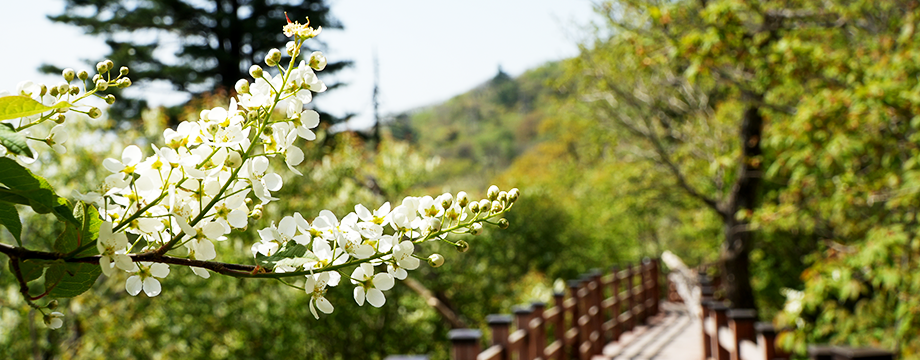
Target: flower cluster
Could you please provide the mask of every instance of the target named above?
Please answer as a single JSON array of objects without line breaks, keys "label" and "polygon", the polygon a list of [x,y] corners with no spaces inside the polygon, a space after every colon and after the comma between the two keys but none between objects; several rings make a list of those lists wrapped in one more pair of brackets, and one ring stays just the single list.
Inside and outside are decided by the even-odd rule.
[{"label": "flower cluster", "polygon": [[[125,288],[130,295],[157,296],[162,290],[159,280],[171,273],[165,258],[182,259],[198,277],[209,278],[209,271],[198,266],[210,266],[217,257],[215,242],[226,240],[232,231],[248,229],[249,218],[261,218],[263,206],[279,199],[273,195],[283,187],[283,179],[270,164],[281,160],[293,173],[305,157],[297,142],[315,140],[319,114],[305,107],[316,92],[326,91],[326,86],[314,73],[326,67],[326,59],[319,51],[301,57],[303,42],[319,34],[321,30],[289,21],[283,32],[294,39],[286,45],[287,66],[280,50],[272,48],[265,57],[267,70],[256,64],[249,69],[253,80],[241,79],[235,84],[237,95],[229,100],[228,105],[201,111],[196,119],[189,119],[163,132],[162,145],[151,145],[147,151],[135,145],[125,147],[120,158],[106,158],[101,165],[110,173],[98,187],[87,193],[74,193],[76,200],[96,206],[102,222],[94,241],[82,245],[70,254],[80,254],[95,247],[102,273],[107,276],[128,272]],[[328,288],[348,283],[354,286],[354,299],[360,305],[382,306],[386,300],[383,292],[392,288],[396,280],[406,279],[407,271],[417,269],[423,259],[436,268],[445,262],[441,254],[418,255],[416,245],[429,241],[444,241],[465,252],[470,244],[447,239],[449,234],[479,234],[486,222],[506,229],[508,221],[499,217],[511,208],[519,195],[518,190],[502,191],[493,185],[482,200],[471,200],[465,192],[437,196],[405,197],[397,207],[386,203],[372,211],[363,205],[341,218],[325,209],[310,221],[298,212],[257,231],[261,241],[250,246],[257,266],[249,275],[303,279],[303,288],[311,298],[310,307],[312,314],[333,312],[332,303],[324,297]],[[24,117],[9,128],[24,133],[31,127],[49,120],[63,123],[63,114],[88,95],[96,95],[111,104],[115,97],[99,93],[110,86],[129,87],[128,69],[123,67],[114,79],[110,74],[115,65],[107,60],[96,65],[99,73],[90,80],[86,72],[63,71],[66,83],[50,89],[26,82],[17,91],[55,110]],[[58,124],[45,139],[29,137],[32,142],[41,141],[61,154],[68,134]],[[63,313],[53,312],[44,319],[51,328],[61,327]],[[97,118],[101,112],[96,107],[81,112]],[[85,82],[83,87],[67,85],[76,77]],[[1,153],[4,157],[31,152],[21,150]],[[86,83],[95,85],[92,90],[86,90]]]},{"label": "flower cluster", "polygon": [[[355,210],[340,220],[330,211],[324,210],[310,223],[299,213],[284,217],[279,223],[258,231],[261,241],[252,245],[251,250],[257,261],[272,268],[274,272],[302,274],[306,276],[305,290],[311,297],[311,311],[318,319],[317,308],[328,314],[334,308],[324,296],[328,286],[336,286],[340,284],[345,266],[359,264],[348,277],[354,288],[354,299],[360,306],[367,302],[376,307],[382,306],[385,302],[383,291],[389,290],[397,279],[404,280],[407,276],[407,270],[415,270],[420,264],[420,259],[426,259],[430,265],[437,267],[443,264],[443,256],[437,253],[424,258],[415,253],[415,245],[428,241],[443,241],[451,244],[461,251],[466,251],[469,246],[465,241],[449,241],[447,234],[478,234],[482,229],[482,224],[502,214],[511,207],[519,196],[519,190],[501,191],[494,184],[488,191],[485,199],[471,201],[465,192],[460,192],[455,196],[447,192],[435,198],[429,196],[404,198],[399,206],[392,207],[388,202],[372,211],[360,204],[355,206]],[[508,221],[501,219],[494,223],[505,228]]]}]

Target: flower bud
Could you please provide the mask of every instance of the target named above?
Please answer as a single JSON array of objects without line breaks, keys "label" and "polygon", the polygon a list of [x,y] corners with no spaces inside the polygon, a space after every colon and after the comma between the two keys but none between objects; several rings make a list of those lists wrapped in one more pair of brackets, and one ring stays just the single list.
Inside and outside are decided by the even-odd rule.
[{"label": "flower bud", "polygon": [[510,223],[507,219],[503,218],[502,218],[498,220],[498,224],[499,228],[503,229],[507,229],[510,225]]},{"label": "flower bud", "polygon": [[89,117],[94,119],[99,118],[102,114],[101,110],[100,109],[96,107],[91,107],[87,113]]},{"label": "flower bud", "polygon": [[74,79],[76,75],[75,71],[71,68],[67,68],[62,71],[62,74],[65,80],[69,83]]},{"label": "flower bud", "polygon": [[71,86],[70,89],[69,93],[72,95],[78,95],[80,91],[79,87],[75,86]]},{"label": "flower bud", "polygon": [[132,84],[132,82],[129,77],[125,77],[118,80],[117,85],[120,88],[126,88],[131,86]]},{"label": "flower bud", "polygon": [[65,122],[66,118],[64,114],[57,114],[54,121],[55,121],[56,124],[61,124]]},{"label": "flower bud", "polygon": [[517,202],[515,201],[519,198],[520,192],[517,188],[512,188],[508,193],[508,200],[512,203]]},{"label": "flower bud", "polygon": [[254,209],[250,214],[250,218],[251,218],[255,220],[259,220],[262,216],[262,211],[258,209]]},{"label": "flower bud", "polygon": [[106,71],[109,71],[113,69],[114,68],[114,64],[112,60],[108,59],[107,58],[104,62],[106,69]]},{"label": "flower bud", "polygon": [[323,54],[318,51],[314,51],[311,55],[309,62],[309,66],[314,69],[318,71],[322,71],[325,67],[327,65],[327,61]]},{"label": "flower bud", "polygon": [[249,82],[245,79],[240,79],[236,82],[235,87],[235,89],[238,94],[248,94],[250,91],[250,86]]},{"label": "flower bud", "polygon": [[491,203],[491,213],[497,213],[502,211],[503,209],[503,207],[502,203],[496,200]]},{"label": "flower bud", "polygon": [[452,195],[449,193],[444,193],[439,197],[441,201],[441,206],[445,209],[449,208],[452,205],[453,201]]},{"label": "flower bud", "polygon": [[272,67],[277,66],[280,61],[282,57],[281,52],[277,48],[273,48],[266,54],[265,58],[265,62],[267,66]]},{"label": "flower bud", "polygon": [[469,208],[472,213],[478,213],[480,210],[479,202],[474,201],[474,202],[469,203]]},{"label": "flower bud", "polygon": [[249,207],[253,205],[253,201],[252,199],[247,197],[248,198],[245,198],[244,202],[247,207]]},{"label": "flower bud", "polygon": [[81,71],[77,73],[77,77],[82,81],[85,81],[89,76],[87,71],[83,70],[81,70]]},{"label": "flower bud", "polygon": [[487,198],[491,201],[493,201],[497,199],[499,192],[499,188],[495,185],[491,185],[488,189],[487,194]]},{"label": "flower bud", "polygon": [[105,96],[104,99],[107,104],[111,105],[116,101],[116,97],[114,95],[110,94],[109,94]]},{"label": "flower bud", "polygon": [[473,236],[478,235],[482,232],[483,228],[482,224],[478,222],[477,223],[473,223],[470,228],[470,234],[475,235]]},{"label": "flower bud", "polygon": [[479,201],[479,205],[480,211],[489,211],[491,208],[491,201],[487,199],[482,199]]},{"label": "flower bud", "polygon": [[48,309],[52,310],[56,309],[59,304],[58,300],[55,299],[50,302],[47,307]]},{"label": "flower bud", "polygon": [[109,85],[108,82],[102,79],[100,79],[95,82],[95,87],[96,91],[103,91],[107,90]]},{"label": "flower bud", "polygon": [[128,75],[129,71],[129,68],[125,66],[121,66],[123,67],[120,67],[119,71],[122,76]]},{"label": "flower bud", "polygon": [[256,79],[262,78],[263,74],[263,69],[258,65],[255,65],[255,64],[250,67],[249,72],[252,77]]},{"label": "flower bud", "polygon": [[506,202],[508,198],[507,194],[508,193],[504,191],[500,191],[498,197],[498,201],[502,202],[502,203]]},{"label": "flower bud", "polygon": [[98,74],[106,73],[107,71],[106,63],[104,62],[100,62],[96,64],[96,69]]},{"label": "flower bud", "polygon": [[44,96],[47,93],[48,89],[46,85],[44,84],[40,84],[40,96]]},{"label": "flower bud", "polygon": [[70,86],[68,84],[64,83],[57,85],[58,89],[58,93],[62,95],[64,95],[68,94],[70,90]]},{"label": "flower bud", "polygon": [[300,53],[300,48],[294,41],[290,41],[285,44],[287,54],[292,57],[297,57]]},{"label": "flower bud", "polygon": [[58,87],[52,87],[51,89],[50,87],[49,95],[53,97],[57,97],[59,95],[59,91]]},{"label": "flower bud", "polygon": [[455,245],[458,251],[462,253],[464,253],[468,251],[470,247],[468,243],[466,241],[460,240]]},{"label": "flower bud", "polygon": [[432,217],[428,219],[429,230],[432,232],[436,232],[441,230],[441,228],[442,224],[440,219]]},{"label": "flower bud", "polygon": [[457,195],[457,200],[458,204],[461,208],[466,207],[469,203],[469,199],[467,193],[463,191],[459,191]]},{"label": "flower bud", "polygon": [[427,261],[428,261],[429,265],[436,268],[442,266],[445,260],[443,256],[439,254],[433,254],[428,257]]}]

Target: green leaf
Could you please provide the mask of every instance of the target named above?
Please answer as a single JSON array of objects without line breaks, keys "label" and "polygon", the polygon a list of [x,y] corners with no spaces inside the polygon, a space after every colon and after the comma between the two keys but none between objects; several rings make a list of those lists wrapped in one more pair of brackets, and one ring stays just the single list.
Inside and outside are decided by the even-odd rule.
[{"label": "green leaf", "polygon": [[271,269],[279,261],[286,258],[303,257],[306,253],[308,248],[293,241],[289,241],[281,250],[270,256],[265,256],[259,253],[256,254],[256,261],[260,266]]},{"label": "green leaf", "polygon": [[0,145],[3,145],[10,152],[14,154],[26,156],[32,158],[35,157],[26,143],[26,138],[23,134],[16,132],[13,126],[7,123],[0,123]]},{"label": "green leaf", "polygon": [[77,296],[90,289],[101,273],[101,269],[99,265],[95,264],[79,263],[68,263],[56,262],[51,265],[46,272],[45,279],[45,286],[49,296],[56,298],[68,298]]},{"label": "green leaf", "polygon": [[22,225],[17,211],[14,205],[6,202],[0,202],[0,224],[6,227],[16,240],[19,246],[22,247],[21,237]]},{"label": "green leaf", "polygon": [[[99,229],[102,222],[98,212],[94,206],[86,204],[82,202],[78,202],[74,208],[72,215],[80,225],[79,228],[68,223],[64,231],[56,240],[53,247],[55,251],[63,253],[69,253],[86,244],[94,240],[98,237]],[[91,254],[77,254],[78,256]],[[90,252],[95,249],[87,249]]]},{"label": "green leaf", "polygon": [[[41,276],[45,268],[50,262],[42,260],[32,259],[28,259],[24,260],[20,260],[19,264],[20,270],[24,280],[27,282],[37,279]],[[13,269],[12,258],[9,263],[9,267],[11,272],[13,272]]]},{"label": "green leaf", "polygon": [[65,101],[61,101],[50,107],[46,106],[30,97],[22,95],[8,96],[0,97],[0,120],[13,119],[38,114],[57,109],[68,108],[72,105]]},{"label": "green leaf", "polygon": [[41,214],[52,212],[60,219],[78,226],[82,225],[72,215],[69,204],[66,200],[56,195],[49,183],[43,178],[33,173],[10,158],[0,158],[0,179],[0,183],[7,185],[6,189],[0,188],[0,193],[5,193],[4,196],[18,196],[25,199],[35,212]]}]

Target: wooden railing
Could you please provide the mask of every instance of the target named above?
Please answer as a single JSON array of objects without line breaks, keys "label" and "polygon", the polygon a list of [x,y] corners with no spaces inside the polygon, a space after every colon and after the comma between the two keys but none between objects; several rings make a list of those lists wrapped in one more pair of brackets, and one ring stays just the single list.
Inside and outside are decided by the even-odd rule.
[{"label": "wooden railing", "polygon": [[[480,331],[471,329],[456,329],[448,332],[452,343],[452,360],[482,360],[587,359],[602,353],[604,345],[611,341],[616,341],[623,333],[631,330],[659,312],[659,261],[647,259],[640,264],[629,266],[622,270],[614,267],[609,274],[604,275],[598,270],[568,282],[568,296],[564,293],[554,293],[553,305],[548,307],[543,303],[534,303],[526,307],[515,308],[512,315],[491,315],[486,319],[492,333],[490,345],[480,353]],[[511,331],[513,325],[516,330]]]},{"label": "wooden railing", "polygon": [[[775,340],[777,332],[772,323],[757,322],[757,311],[752,309],[732,309],[723,302],[713,297],[714,289],[705,279],[701,279],[700,284],[701,304],[702,308],[701,315],[703,352],[702,359],[725,360],[788,360],[790,355],[776,347]],[[808,356],[814,360],[893,360],[895,355],[891,352],[875,349],[856,349],[838,346],[813,346],[808,346]]]}]

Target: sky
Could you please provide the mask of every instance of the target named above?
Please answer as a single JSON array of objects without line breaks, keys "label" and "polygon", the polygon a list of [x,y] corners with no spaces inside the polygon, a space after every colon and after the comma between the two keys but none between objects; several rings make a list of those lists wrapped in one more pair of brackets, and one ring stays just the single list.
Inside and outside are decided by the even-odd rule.
[{"label": "sky", "polygon": [[[351,60],[355,65],[332,76],[318,73],[327,82],[341,82],[348,84],[317,98],[317,106],[335,115],[356,114],[349,127],[362,129],[373,122],[372,100],[375,52],[379,62],[380,110],[382,115],[398,113],[441,102],[467,91],[495,76],[500,68],[513,77],[550,61],[572,57],[578,54],[578,43],[584,39],[593,16],[590,0],[329,0],[333,15],[344,25],[344,30],[326,30],[319,36],[329,47],[324,53],[329,61]],[[61,76],[39,74],[37,68],[42,62],[82,70],[91,68],[82,60],[108,53],[101,38],[83,35],[80,29],[48,21],[45,15],[62,13],[64,6],[63,0],[29,0],[3,4],[5,13],[17,15],[0,23],[0,43],[6,55],[0,58],[0,90],[13,91],[21,80],[30,80],[51,85],[61,82]],[[167,89],[148,89],[150,103],[171,105],[185,98],[180,94],[170,94]]]}]

